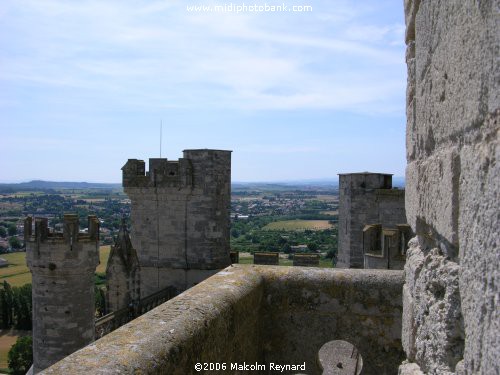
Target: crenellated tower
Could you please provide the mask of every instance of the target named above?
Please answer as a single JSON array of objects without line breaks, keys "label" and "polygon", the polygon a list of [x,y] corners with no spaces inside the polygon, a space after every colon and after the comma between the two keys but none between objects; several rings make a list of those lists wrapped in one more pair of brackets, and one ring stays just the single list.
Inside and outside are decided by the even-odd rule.
[{"label": "crenellated tower", "polygon": [[141,295],[144,297],[168,286],[173,286],[181,291],[186,289],[210,276],[230,264],[229,251],[231,175],[231,151],[200,149],[202,150],[184,150],[184,157],[176,161],[164,159],[149,159],[149,172],[146,172],[145,161],[130,158],[122,169],[124,190],[131,200],[131,238],[133,247],[137,250],[141,269]]},{"label": "crenellated tower", "polygon": [[94,273],[99,261],[99,220],[94,216],[88,216],[88,233],[80,233],[78,215],[66,214],[64,218],[64,228],[62,234],[49,231],[47,218],[35,218],[35,229],[33,233],[31,216],[25,219],[25,240],[28,266],[32,274],[33,330],[33,366],[35,374],[79,349],[94,341],[95,302],[94,289]]}]

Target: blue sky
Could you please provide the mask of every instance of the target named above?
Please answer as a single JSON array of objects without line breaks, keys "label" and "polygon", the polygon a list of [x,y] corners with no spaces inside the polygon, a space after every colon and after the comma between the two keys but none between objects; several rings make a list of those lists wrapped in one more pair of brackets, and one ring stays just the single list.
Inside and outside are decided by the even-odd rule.
[{"label": "blue sky", "polygon": [[[405,102],[406,70],[404,62],[404,24],[402,0],[318,0],[284,0],[285,5],[311,5],[313,12],[188,13],[186,5],[224,5],[232,2],[203,0],[121,1],[3,0],[0,4],[0,182],[26,181],[32,179],[67,181],[121,182],[121,167],[128,158],[146,159],[159,156],[159,126],[163,121],[163,156],[173,160],[181,157],[183,148],[212,148],[233,150],[232,176],[234,181],[270,181],[327,178],[337,178],[335,174],[365,170],[405,175]],[[280,4],[284,1],[231,1],[235,4]]]}]

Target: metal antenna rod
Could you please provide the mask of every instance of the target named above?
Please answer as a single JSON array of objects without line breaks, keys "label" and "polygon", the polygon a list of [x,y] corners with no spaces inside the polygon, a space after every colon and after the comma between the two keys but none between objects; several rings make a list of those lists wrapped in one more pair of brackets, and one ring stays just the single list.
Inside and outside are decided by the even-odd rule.
[{"label": "metal antenna rod", "polygon": [[161,118],[160,131],[160,159],[162,156],[162,120]]}]

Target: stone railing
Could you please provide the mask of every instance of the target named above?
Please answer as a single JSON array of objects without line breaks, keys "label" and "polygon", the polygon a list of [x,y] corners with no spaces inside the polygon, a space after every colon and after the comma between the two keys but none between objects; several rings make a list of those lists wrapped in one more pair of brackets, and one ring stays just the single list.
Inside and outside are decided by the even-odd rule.
[{"label": "stone railing", "polygon": [[129,322],[139,316],[149,311],[172,298],[177,294],[175,288],[172,287],[168,287],[140,300],[139,306],[132,306],[123,308],[105,315],[95,320],[95,335],[96,339],[108,334],[123,325]]},{"label": "stone railing", "polygon": [[401,345],[402,287],[403,271],[367,270],[345,270],[247,265],[233,265],[156,308],[123,326],[45,370],[43,374],[90,374],[133,373],[197,374],[196,364],[209,368],[210,364],[224,366],[227,370],[204,371],[205,374],[236,373],[248,366],[261,365],[255,373],[267,373],[277,370],[270,365],[306,366],[294,370],[290,367],[282,373],[322,374],[321,365],[318,360],[318,353],[325,344],[333,340],[343,340],[353,345],[362,357],[364,374],[395,374],[403,356]]}]

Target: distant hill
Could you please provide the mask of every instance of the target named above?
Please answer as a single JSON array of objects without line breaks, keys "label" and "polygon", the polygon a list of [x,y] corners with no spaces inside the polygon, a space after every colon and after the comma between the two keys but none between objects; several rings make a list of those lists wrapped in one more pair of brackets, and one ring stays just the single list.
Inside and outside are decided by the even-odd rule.
[{"label": "distant hill", "polygon": [[[333,179],[310,179],[304,180],[284,181],[264,182],[266,181],[258,182],[243,182],[233,181],[232,186],[233,190],[244,189],[265,189],[269,190],[294,189],[303,189],[316,188],[325,189],[338,188],[338,178]],[[405,184],[405,178],[402,176],[393,176],[393,187],[404,188]]]},{"label": "distant hill", "polygon": [[[18,191],[41,190],[79,189],[122,189],[121,183],[100,183],[78,182],[61,182],[53,181],[33,180],[29,182],[15,183],[0,183],[0,192],[13,192]],[[265,182],[232,182],[232,190],[250,189],[265,190],[315,189],[316,188],[325,189],[338,188],[338,179],[310,179],[306,180],[283,181]],[[398,187],[404,187],[405,183],[404,177],[393,176],[393,186]]]},{"label": "distant hill", "polygon": [[45,190],[68,189],[114,189],[121,188],[121,184],[96,183],[80,182],[59,182],[38,180],[34,180],[29,182],[15,183],[0,183],[0,191],[15,191],[38,190]]}]

